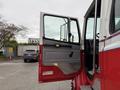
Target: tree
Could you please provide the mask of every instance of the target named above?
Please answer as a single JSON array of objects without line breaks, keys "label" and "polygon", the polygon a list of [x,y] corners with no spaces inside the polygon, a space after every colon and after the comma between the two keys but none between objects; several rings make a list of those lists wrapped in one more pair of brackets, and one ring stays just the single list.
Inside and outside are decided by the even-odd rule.
[{"label": "tree", "polygon": [[[5,44],[11,40],[13,38],[15,38],[15,34],[16,36],[19,32],[23,31],[26,31],[27,29],[25,26],[21,25],[18,26],[14,24],[4,22],[2,19],[0,22],[0,49],[5,46]],[[0,17],[0,19],[1,19],[1,18]]]}]

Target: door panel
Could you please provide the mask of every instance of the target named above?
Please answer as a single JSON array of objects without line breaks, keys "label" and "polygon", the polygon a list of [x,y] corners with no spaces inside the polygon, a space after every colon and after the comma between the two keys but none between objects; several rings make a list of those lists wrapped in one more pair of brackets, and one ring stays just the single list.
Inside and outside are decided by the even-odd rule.
[{"label": "door panel", "polygon": [[[80,38],[78,23],[76,19],[66,17],[62,16],[47,14],[43,14],[42,12],[41,16],[43,21],[41,21],[42,24],[41,28],[41,32],[44,32],[43,36],[42,34],[41,37],[42,39],[40,45],[41,48],[39,64],[39,81],[42,82],[56,81],[72,79],[78,72],[79,74],[80,66],[80,44],[79,40]],[[73,26],[72,27],[72,31],[70,28],[72,24],[69,24],[72,22],[69,20],[73,20],[73,22],[75,22]],[[44,16],[47,16],[47,19],[45,19],[46,17]],[[74,39],[75,36],[75,41]],[[75,24],[76,22],[76,26]],[[44,30],[43,28],[44,26]]]},{"label": "door panel", "polygon": [[43,63],[45,66],[49,66],[49,65],[58,67],[64,74],[70,74],[79,70],[80,66],[79,63],[80,65],[80,57],[79,53],[80,55],[79,45],[74,45],[62,42],[55,41],[49,40],[45,40],[44,38],[44,42],[43,57]]}]

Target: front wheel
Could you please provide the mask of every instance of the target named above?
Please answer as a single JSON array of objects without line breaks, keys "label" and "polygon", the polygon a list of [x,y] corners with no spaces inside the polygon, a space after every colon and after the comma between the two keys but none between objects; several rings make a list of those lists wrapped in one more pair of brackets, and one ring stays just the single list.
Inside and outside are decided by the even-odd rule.
[{"label": "front wheel", "polygon": [[29,61],[26,59],[24,59],[24,62],[27,63]]}]

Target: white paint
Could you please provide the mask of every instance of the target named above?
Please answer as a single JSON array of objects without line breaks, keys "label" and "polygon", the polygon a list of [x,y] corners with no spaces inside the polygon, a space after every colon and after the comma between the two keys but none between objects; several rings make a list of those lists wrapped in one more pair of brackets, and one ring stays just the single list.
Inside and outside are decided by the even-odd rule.
[{"label": "white paint", "polygon": [[44,28],[43,24],[44,18],[43,17],[44,13],[42,12],[40,12],[40,45],[43,45],[43,26]]},{"label": "white paint", "polygon": [[116,41],[118,42],[114,42],[104,48],[104,52],[105,51],[113,49],[120,48],[120,41]]},{"label": "white paint", "polygon": [[104,37],[104,36],[109,37],[110,36],[109,29],[110,16],[111,10],[112,0],[102,0],[101,11],[101,17],[100,30],[100,40],[106,39]]},{"label": "white paint", "polygon": [[[100,27],[100,38],[99,39],[100,41],[105,39],[105,36],[108,37],[110,36],[109,29],[110,31],[109,27],[109,23],[110,19],[111,8],[112,0],[102,0],[101,10],[101,14]],[[105,42],[100,42],[99,45],[99,52],[103,51],[104,49],[104,43],[106,46],[111,44],[111,39],[108,39],[110,40],[106,40]]]}]

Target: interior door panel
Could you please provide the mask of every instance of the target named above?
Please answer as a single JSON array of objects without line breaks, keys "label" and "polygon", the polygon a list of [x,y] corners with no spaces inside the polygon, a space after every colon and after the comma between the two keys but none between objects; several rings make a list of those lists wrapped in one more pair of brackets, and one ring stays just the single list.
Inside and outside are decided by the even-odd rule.
[{"label": "interior door panel", "polygon": [[48,66],[55,66],[59,68],[63,73],[67,75],[68,74],[70,74],[79,70],[80,68],[80,64],[79,66],[80,62],[80,46],[78,45],[74,45],[62,42],[51,40],[44,39],[44,43],[43,46],[44,44],[43,53],[43,65]]}]

